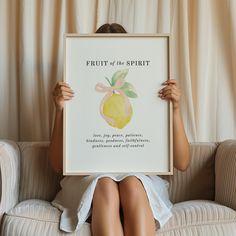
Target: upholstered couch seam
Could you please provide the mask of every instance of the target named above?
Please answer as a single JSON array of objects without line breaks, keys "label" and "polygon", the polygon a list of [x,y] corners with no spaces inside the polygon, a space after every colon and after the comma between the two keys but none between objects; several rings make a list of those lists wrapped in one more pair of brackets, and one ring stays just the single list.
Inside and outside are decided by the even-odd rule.
[{"label": "upholstered couch seam", "polygon": [[[60,222],[58,221],[54,221],[42,219],[36,218],[38,219],[24,216],[13,215],[11,214],[5,213],[4,217],[12,217],[22,219],[22,218],[31,220],[36,221],[47,222],[57,224]],[[90,223],[86,222],[84,223],[82,224],[84,225],[90,225]]]},{"label": "upholstered couch seam", "polygon": [[183,228],[185,229],[193,227],[204,226],[218,224],[216,225],[223,224],[228,224],[235,223],[236,226],[236,218],[232,220],[227,220],[215,221],[211,221],[203,222],[192,224],[181,226],[171,227],[165,230],[164,229],[160,231],[157,232],[162,233],[163,233],[172,231],[178,229],[183,229]]},{"label": "upholstered couch seam", "polygon": [[5,217],[13,217],[21,219],[24,218],[24,219],[28,219],[36,221],[48,222],[57,224],[60,222],[58,221],[54,221],[45,219],[35,218],[24,216],[18,215],[14,215],[7,213],[5,213]]}]

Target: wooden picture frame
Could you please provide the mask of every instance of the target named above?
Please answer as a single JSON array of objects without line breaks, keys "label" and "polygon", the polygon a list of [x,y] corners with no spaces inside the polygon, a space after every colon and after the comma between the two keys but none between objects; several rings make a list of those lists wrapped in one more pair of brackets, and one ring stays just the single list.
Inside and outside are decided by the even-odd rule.
[{"label": "wooden picture frame", "polygon": [[102,173],[115,173],[140,172],[150,175],[173,175],[173,138],[172,103],[162,100],[158,95],[158,91],[163,87],[162,83],[171,76],[170,34],[65,34],[64,67],[64,81],[68,83],[75,92],[75,97],[65,105],[63,117],[63,175],[88,175]]}]

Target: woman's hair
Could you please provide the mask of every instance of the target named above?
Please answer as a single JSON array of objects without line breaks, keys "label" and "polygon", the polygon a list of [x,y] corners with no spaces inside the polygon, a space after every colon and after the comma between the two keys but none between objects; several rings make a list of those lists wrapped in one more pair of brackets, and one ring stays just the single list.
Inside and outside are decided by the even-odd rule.
[{"label": "woman's hair", "polygon": [[108,24],[104,24],[97,29],[95,33],[127,33],[125,29],[124,29],[122,25],[115,23],[110,24],[106,23]]}]

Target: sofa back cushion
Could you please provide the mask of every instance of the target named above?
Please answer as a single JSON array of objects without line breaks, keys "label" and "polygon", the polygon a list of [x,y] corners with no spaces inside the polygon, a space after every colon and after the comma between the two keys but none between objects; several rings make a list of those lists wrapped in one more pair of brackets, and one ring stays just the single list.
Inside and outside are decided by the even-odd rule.
[{"label": "sofa back cushion", "polygon": [[[218,144],[216,143],[191,143],[191,163],[187,171],[183,172],[174,169],[174,173],[173,176],[161,176],[165,179],[168,180],[170,184],[169,188],[170,198],[173,203],[187,200],[198,199],[205,199],[214,200],[214,161],[216,149]],[[31,199],[33,198],[51,201],[60,187],[59,184],[62,176],[55,173],[50,166],[47,154],[49,142],[20,142],[19,145],[21,153],[21,170],[20,191],[19,200]]]},{"label": "sofa back cushion", "polygon": [[55,173],[52,169],[48,160],[47,152],[48,150],[49,142],[20,142],[18,143],[21,153],[21,170],[20,177],[21,175],[20,186],[19,201],[30,199],[39,199],[51,201],[54,197],[60,186],[59,184],[62,176]]},{"label": "sofa back cushion", "polygon": [[169,190],[170,198],[173,203],[190,200],[202,199],[209,200],[214,200],[215,192],[215,178],[214,171],[215,155],[218,144],[213,142],[209,143],[206,142],[198,143],[195,142],[190,144],[191,150],[191,162],[189,168],[184,172],[179,171],[175,168],[173,176],[163,176],[164,179],[168,180],[170,185]]}]

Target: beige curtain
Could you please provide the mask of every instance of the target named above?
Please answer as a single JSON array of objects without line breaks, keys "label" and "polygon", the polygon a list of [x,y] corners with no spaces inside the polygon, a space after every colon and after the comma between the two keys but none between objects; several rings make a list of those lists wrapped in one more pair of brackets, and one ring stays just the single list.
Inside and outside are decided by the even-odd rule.
[{"label": "beige curtain", "polygon": [[236,69],[235,65],[236,53],[236,0],[180,0],[173,3],[171,16],[172,20],[171,31],[174,43],[173,51],[174,69],[174,74],[179,80],[183,93],[181,107],[185,126],[189,139],[195,141],[221,141],[225,139],[236,138]]},{"label": "beige curtain", "polygon": [[101,24],[116,22],[122,24],[128,32],[145,33],[171,33],[173,40],[172,54],[173,76],[178,80],[182,92],[181,109],[186,130],[189,141],[219,141],[229,138],[236,138],[236,74],[234,65],[236,49],[236,1],[231,0],[139,0],[6,0],[0,0],[0,28],[1,32],[0,43],[0,138],[5,138],[23,141],[49,140],[52,128],[54,107],[51,97],[51,92],[56,81],[62,80],[63,72],[63,33],[93,33]]}]

